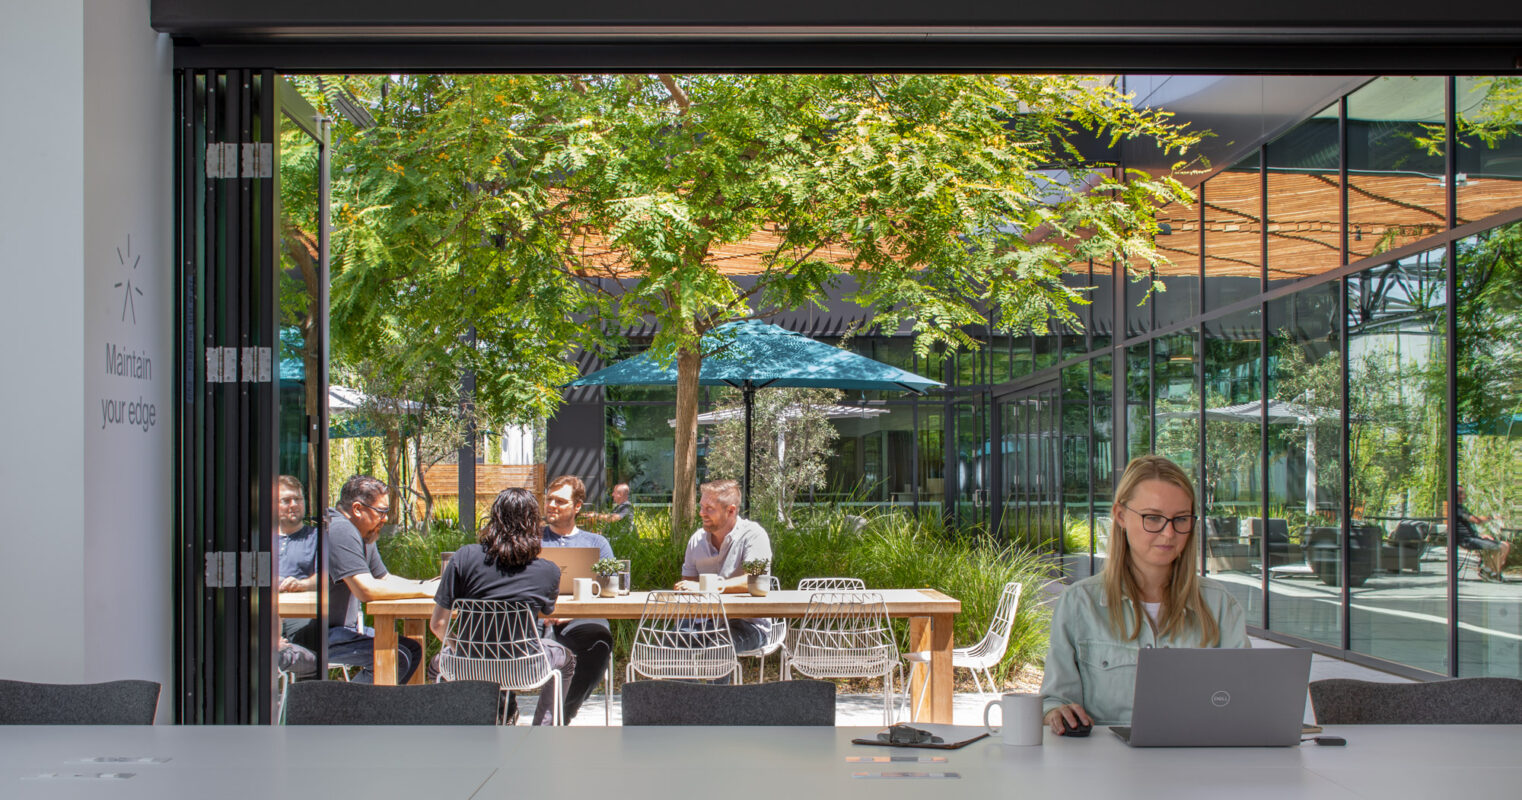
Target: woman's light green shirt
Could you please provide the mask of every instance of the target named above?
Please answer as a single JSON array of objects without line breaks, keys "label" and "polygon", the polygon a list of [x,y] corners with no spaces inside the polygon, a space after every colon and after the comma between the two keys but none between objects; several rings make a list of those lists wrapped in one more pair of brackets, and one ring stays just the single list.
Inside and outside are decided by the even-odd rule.
[{"label": "woman's light green shirt", "polygon": [[[1137,656],[1141,649],[1155,647],[1201,647],[1199,634],[1195,629],[1161,638],[1144,621],[1138,639],[1128,639],[1112,631],[1101,577],[1096,575],[1071,585],[1060,596],[1055,606],[1042,686],[1043,713],[1066,703],[1080,703],[1098,725],[1130,724]],[[1200,578],[1200,591],[1206,607],[1220,625],[1220,647],[1249,648],[1243,608],[1220,584],[1207,578]],[[1130,598],[1124,598],[1128,634],[1135,612]]]}]

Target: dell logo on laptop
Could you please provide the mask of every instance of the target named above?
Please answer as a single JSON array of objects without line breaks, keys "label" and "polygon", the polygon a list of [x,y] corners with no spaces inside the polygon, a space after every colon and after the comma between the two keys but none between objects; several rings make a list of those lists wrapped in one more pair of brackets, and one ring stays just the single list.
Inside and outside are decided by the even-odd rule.
[{"label": "dell logo on laptop", "polygon": [[1230,693],[1224,690],[1213,692],[1210,699],[1212,704],[1216,707],[1225,707],[1230,703],[1231,699]]}]

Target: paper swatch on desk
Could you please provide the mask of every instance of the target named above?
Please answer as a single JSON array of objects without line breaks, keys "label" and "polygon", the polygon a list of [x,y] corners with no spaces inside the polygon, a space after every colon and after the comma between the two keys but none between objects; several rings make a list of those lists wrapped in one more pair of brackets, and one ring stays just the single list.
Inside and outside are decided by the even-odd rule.
[{"label": "paper swatch on desk", "polygon": [[135,777],[135,773],[127,772],[81,772],[79,773],[47,773],[31,776],[24,776],[23,780],[123,780]]},{"label": "paper swatch on desk", "polygon": [[168,763],[171,759],[167,757],[144,757],[122,756],[97,756],[81,758],[68,763],[115,764],[161,764]]},{"label": "paper swatch on desk", "polygon": [[955,772],[928,772],[906,771],[893,771],[878,773],[857,772],[852,774],[853,779],[907,779],[911,780],[922,779],[960,779],[960,774]]},{"label": "paper swatch on desk", "polygon": [[921,763],[944,763],[948,760],[943,756],[913,756],[895,755],[893,756],[850,756],[845,759],[847,763],[894,763],[898,762]]}]

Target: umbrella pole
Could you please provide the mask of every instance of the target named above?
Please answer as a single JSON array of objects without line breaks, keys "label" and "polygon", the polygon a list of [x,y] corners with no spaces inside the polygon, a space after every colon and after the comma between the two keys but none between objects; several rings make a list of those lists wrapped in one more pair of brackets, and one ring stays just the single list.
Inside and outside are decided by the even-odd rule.
[{"label": "umbrella pole", "polygon": [[745,465],[743,477],[742,496],[742,514],[748,519],[750,514],[751,493],[753,421],[753,408],[755,387],[751,381],[745,380],[742,386],[742,392],[744,404],[745,428]]}]

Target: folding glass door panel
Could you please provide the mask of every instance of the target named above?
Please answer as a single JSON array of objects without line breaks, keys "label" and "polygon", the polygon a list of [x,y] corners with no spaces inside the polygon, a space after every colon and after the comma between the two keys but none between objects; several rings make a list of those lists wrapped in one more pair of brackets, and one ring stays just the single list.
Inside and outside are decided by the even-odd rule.
[{"label": "folding glass door panel", "polygon": [[[318,489],[311,496],[322,501],[325,420],[319,411],[315,450],[312,434],[295,436],[307,442],[282,449],[281,360],[286,354],[281,338],[282,263],[279,171],[282,123],[280,82],[270,70],[176,70],[177,221],[176,466],[176,716],[181,723],[240,723],[273,721],[277,699],[273,671],[279,638],[274,602],[277,477],[290,467]],[[325,290],[304,307],[326,318]],[[315,253],[325,287],[325,233]],[[310,126],[315,118],[308,107],[294,113]],[[313,376],[326,396],[325,365]],[[321,166],[310,184],[324,184],[327,169]],[[321,330],[311,344],[325,349]]]}]

